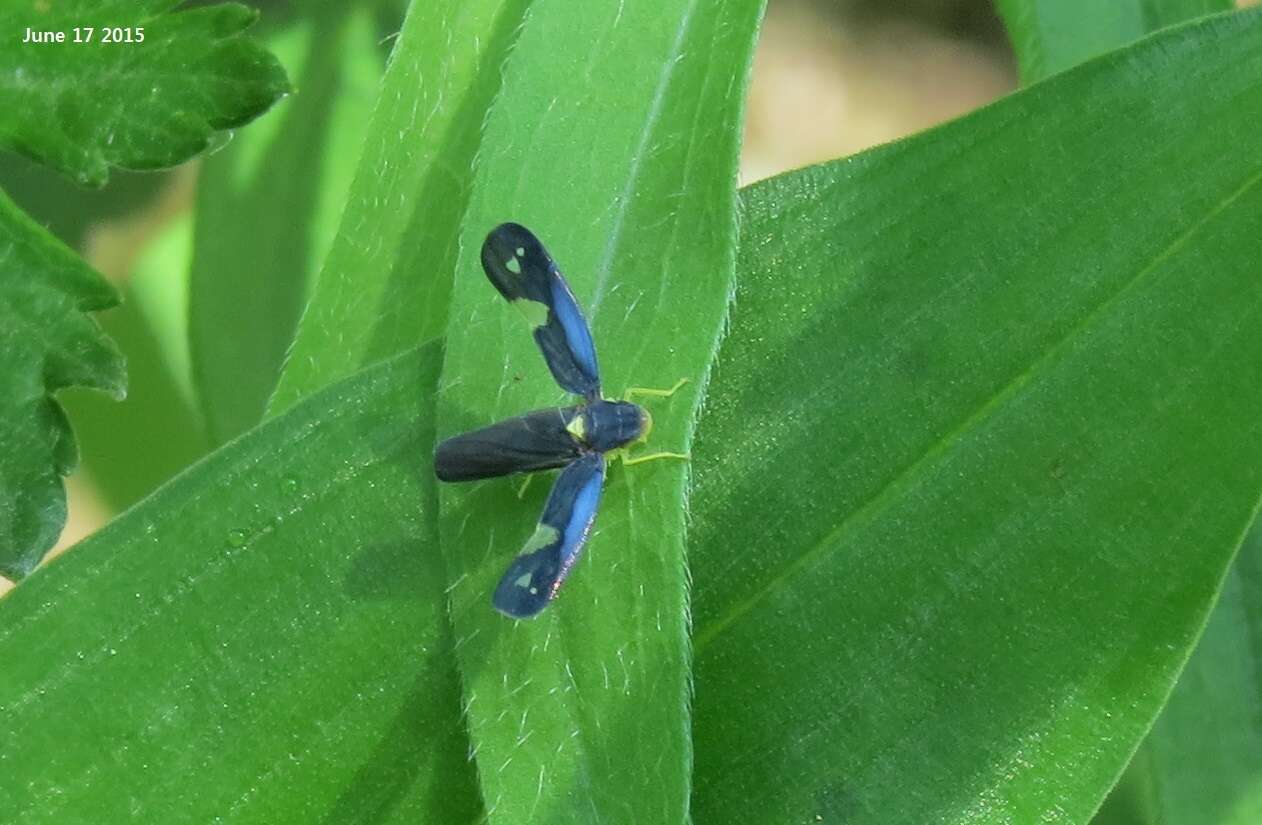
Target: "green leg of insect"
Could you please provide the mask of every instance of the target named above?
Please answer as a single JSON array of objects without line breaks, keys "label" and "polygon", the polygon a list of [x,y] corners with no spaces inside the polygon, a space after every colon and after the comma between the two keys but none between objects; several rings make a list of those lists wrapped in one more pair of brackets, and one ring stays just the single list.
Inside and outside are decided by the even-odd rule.
[{"label": "green leg of insect", "polygon": [[660,389],[633,387],[627,389],[623,396],[623,400],[630,401],[634,395],[657,397],[669,397],[676,393],[682,386],[688,382],[688,378],[681,378],[674,386],[669,389]]},{"label": "green leg of insect", "polygon": [[[658,452],[632,457],[628,446],[616,452],[617,457],[627,466],[660,459],[670,459],[689,460],[690,456],[686,454],[669,452]],[[630,401],[635,395],[666,398],[673,395],[688,382],[688,378],[681,378],[670,389],[660,389],[633,387],[627,389],[622,400]],[[647,441],[652,427],[652,420],[645,411],[647,422],[646,428],[636,443],[642,443]]]},{"label": "green leg of insect", "polygon": [[523,482],[517,492],[517,497],[520,499],[524,498],[525,493],[533,478],[533,475],[527,474]]},{"label": "green leg of insect", "polygon": [[686,454],[670,452],[659,452],[633,457],[626,450],[620,450],[618,456],[624,465],[628,466],[655,460],[664,459],[677,459],[686,461],[690,460],[690,455]]}]

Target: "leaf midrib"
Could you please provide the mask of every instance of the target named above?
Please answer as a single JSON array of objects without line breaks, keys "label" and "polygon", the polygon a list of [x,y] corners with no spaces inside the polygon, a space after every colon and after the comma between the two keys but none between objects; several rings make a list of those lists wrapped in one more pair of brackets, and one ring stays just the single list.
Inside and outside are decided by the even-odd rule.
[{"label": "leaf midrib", "polygon": [[[660,121],[665,97],[680,60],[683,44],[699,1],[692,0],[682,17],[670,50],[670,58],[661,71],[651,100],[646,122],[646,127],[642,129],[628,169],[627,182],[620,194],[618,204],[602,257],[596,271],[597,280],[592,294],[590,314],[594,322],[606,291],[616,251],[620,246],[626,215],[630,208],[631,196],[640,178],[640,169],[648,153],[650,137],[655,134]],[[622,16],[620,6],[618,16]]]}]

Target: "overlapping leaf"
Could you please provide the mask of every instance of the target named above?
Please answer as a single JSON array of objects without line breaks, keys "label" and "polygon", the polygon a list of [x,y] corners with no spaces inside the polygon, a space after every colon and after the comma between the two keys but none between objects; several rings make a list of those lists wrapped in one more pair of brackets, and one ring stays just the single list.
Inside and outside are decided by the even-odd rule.
[{"label": "overlapping leaf", "polygon": [[1262,656],[1262,529],[1256,522],[1240,551],[1204,633],[1163,711],[1124,775],[1093,822],[1097,825],[1251,825],[1262,818],[1262,676],[1255,665]]},{"label": "overlapping leaf", "polygon": [[1090,816],[1156,714],[1198,634],[1262,488],[1262,328],[1256,262],[1261,254],[1262,162],[1255,153],[1223,150],[1246,144],[1262,111],[1262,14],[1222,18],[1167,33],[1037,86],[948,127],[855,158],[767,182],[746,197],[740,289],[697,445],[692,558],[696,617],[696,820],[732,822],[757,809],[768,821],[927,822],[1083,822]]},{"label": "overlapping leaf", "polygon": [[443,617],[441,561],[435,550],[433,476],[416,461],[432,441],[432,399],[440,352],[432,345],[354,376],[220,450],[0,600],[0,765],[0,806],[12,821],[36,823],[147,821],[472,822],[479,802],[458,713],[458,689]]}]

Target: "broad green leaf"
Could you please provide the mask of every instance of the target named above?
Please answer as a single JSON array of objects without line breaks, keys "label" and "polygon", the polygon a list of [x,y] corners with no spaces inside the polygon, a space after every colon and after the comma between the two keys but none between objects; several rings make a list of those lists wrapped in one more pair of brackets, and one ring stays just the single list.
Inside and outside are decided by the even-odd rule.
[{"label": "broad green leaf", "polygon": [[17,581],[31,571],[58,537],[65,520],[65,495],[62,480],[76,465],[76,448],[69,424],[53,392],[75,385],[103,390],[120,399],[125,393],[125,371],[122,357],[87,312],[104,309],[117,303],[116,291],[77,256],[18,209],[4,193],[0,192],[0,507],[0,575]]},{"label": "broad green leaf", "polygon": [[208,432],[218,444],[257,424],[272,393],[312,281],[336,231],[382,69],[368,9],[325,2],[318,10],[276,37],[273,46],[296,83],[297,91],[223,150],[208,158],[202,166],[198,193],[189,325],[195,378]]},{"label": "broad green leaf", "polygon": [[[444,436],[565,399],[549,375],[527,325],[487,282],[478,260],[484,234],[502,220],[520,221],[536,231],[563,268],[592,322],[607,395],[620,395],[628,386],[669,387],[682,377],[691,380],[674,398],[649,401],[656,424],[650,449],[686,451],[696,406],[720,334],[732,277],[735,229],[733,202],[745,77],[762,4],[748,1],[700,7],[687,1],[650,5],[547,2],[533,4],[506,66],[503,90],[487,120],[469,211],[462,227],[439,409],[439,430]],[[489,597],[510,561],[531,535],[551,479],[543,478],[519,501],[513,479],[442,488],[440,526],[467,718],[488,815],[493,822],[682,822],[687,814],[690,765],[687,628],[684,538],[686,464],[664,461],[611,471],[591,542],[554,606],[534,621],[516,623],[493,611]]]},{"label": "broad green leaf", "polygon": [[443,610],[442,563],[435,546],[433,480],[424,458],[433,439],[432,399],[440,352],[432,345],[353,376],[211,455],[95,536],[59,557],[0,601],[0,808],[14,822],[472,822],[478,813],[477,791],[458,714],[458,687]]},{"label": "broad green leaf", "polygon": [[474,161],[480,143],[483,118],[501,83],[500,68],[516,37],[526,0],[442,0],[412,4],[392,53],[364,140],[364,148],[337,234],[328,253],[267,412],[276,414],[311,392],[374,361],[408,349],[444,332],[460,220],[464,213]]},{"label": "broad green leaf", "polygon": [[1011,36],[1018,60],[1022,82],[1029,84],[1135,40],[1148,33],[1197,17],[1235,8],[1232,0],[1064,0],[997,0],[997,7]]},{"label": "broad green leaf", "polygon": [[737,299],[696,443],[691,559],[695,624],[695,821],[940,823],[1085,822],[1156,715],[1199,633],[1262,488],[1262,324],[1257,262],[1262,255],[1262,158],[1245,150],[1262,113],[1262,14],[1249,12],[1173,30],[1044,82],[949,126],[856,157],[769,181],[746,193]]},{"label": "broad green leaf", "polygon": [[1262,677],[1255,664],[1262,659],[1262,524],[1255,523],[1244,543],[1202,637],[1171,696],[1123,778],[1094,821],[1098,825],[1202,825],[1251,825],[1262,820]]},{"label": "broad green leaf", "polygon": [[[207,148],[215,132],[242,125],[262,112],[289,89],[283,70],[271,55],[240,33],[256,19],[256,13],[235,2],[171,12],[180,0],[75,0],[55,3],[23,0],[0,7],[0,31],[7,33],[0,46],[0,97],[6,104],[0,111],[0,143],[56,168],[86,184],[104,184],[110,168],[150,169],[172,166]],[[28,31],[61,33],[65,42],[23,43]]]},{"label": "broad green leaf", "polygon": [[193,403],[187,349],[187,279],[191,249],[191,220],[182,218],[158,235],[138,261],[125,286],[122,305],[99,315],[102,328],[128,356],[129,385],[127,398],[120,403],[89,391],[69,391],[62,399],[73,423],[80,448],[81,470],[90,478],[94,491],[117,512],[134,504],[209,450],[202,421]]}]

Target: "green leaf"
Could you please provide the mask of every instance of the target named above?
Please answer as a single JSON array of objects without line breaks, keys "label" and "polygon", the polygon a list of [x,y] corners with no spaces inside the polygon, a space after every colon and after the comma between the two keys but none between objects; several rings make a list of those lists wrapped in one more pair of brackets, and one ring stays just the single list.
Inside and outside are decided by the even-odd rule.
[{"label": "green leaf", "polygon": [[311,284],[337,229],[382,67],[369,10],[328,3],[275,39],[273,46],[297,81],[298,92],[203,164],[198,193],[189,326],[195,379],[208,430],[214,442],[222,443],[257,423],[275,386]]},{"label": "green leaf", "polygon": [[1200,642],[1184,670],[1170,698],[1137,755],[1094,821],[1098,825],[1201,825],[1251,825],[1262,820],[1262,677],[1255,664],[1262,659],[1262,523],[1255,523],[1243,545]]},{"label": "green leaf", "polygon": [[[735,182],[744,85],[762,3],[748,1],[701,7],[685,1],[657,4],[534,4],[504,70],[504,87],[487,121],[470,205],[461,233],[439,410],[439,433],[450,434],[563,400],[525,324],[487,282],[478,260],[486,232],[502,220],[517,220],[533,228],[558,260],[592,323],[608,395],[620,394],[630,385],[667,388],[684,376],[692,381],[672,399],[648,401],[656,421],[651,450],[687,450],[697,400],[718,342],[733,274]],[[610,473],[590,545],[555,605],[534,621],[515,623],[491,610],[489,594],[533,530],[551,479],[536,484],[522,501],[512,479],[442,488],[440,528],[468,722],[489,819],[504,822],[552,821],[683,822],[687,814],[690,764],[685,557],[685,463],[662,461]]]},{"label": "green leaf", "polygon": [[125,371],[122,357],[87,313],[117,304],[116,291],[78,257],[19,210],[5,194],[0,191],[0,353],[4,353],[0,377],[0,574],[16,581],[29,573],[58,538],[65,519],[65,496],[62,478],[74,468],[77,452],[68,421],[52,393],[74,384],[103,390],[120,399],[125,393]]},{"label": "green leaf", "polygon": [[[110,168],[151,169],[176,165],[208,147],[215,132],[240,126],[257,116],[289,89],[282,68],[262,47],[241,35],[257,15],[241,4],[224,4],[169,13],[179,0],[76,0],[56,3],[8,3],[0,11],[0,31],[7,33],[0,47],[0,98],[7,103],[0,111],[0,143],[52,166],[88,185],[105,183]],[[61,32],[62,43],[23,43],[28,28],[40,32]],[[130,30],[133,41],[140,39],[137,29],[143,29],[143,42],[102,42],[108,34]],[[85,42],[75,43],[76,31]]]},{"label": "green leaf", "polygon": [[433,480],[430,469],[416,465],[433,440],[432,399],[440,352],[431,346],[355,375],[213,454],[92,538],[53,561],[0,601],[0,731],[3,742],[0,800],[8,818],[26,823],[105,822],[472,822],[478,813],[477,790],[458,718],[458,686],[443,614],[441,561],[435,547]]},{"label": "green leaf", "polygon": [[459,223],[464,213],[484,116],[501,85],[500,68],[516,37],[527,0],[443,0],[437,4],[413,3],[405,20],[382,83],[338,233],[327,256],[268,411],[275,415],[306,395],[374,361],[402,352],[444,332],[452,272],[454,268]]},{"label": "green leaf", "polygon": [[1029,84],[1131,42],[1151,32],[1200,16],[1234,9],[1232,0],[1084,0],[997,0],[997,7],[1011,36],[1017,56],[1022,84]]},{"label": "green leaf", "polygon": [[157,236],[140,257],[126,283],[121,306],[100,314],[101,327],[128,357],[129,385],[127,397],[120,404],[91,391],[67,391],[61,398],[74,424],[80,447],[81,471],[90,478],[92,489],[116,512],[126,509],[206,453],[209,448],[201,419],[193,403],[188,361],[186,328],[188,275],[191,252],[191,220],[181,218]]},{"label": "green leaf", "polygon": [[1262,113],[1262,13],[1243,13],[1176,29],[1032,87],[954,124],[851,159],[768,181],[745,196],[739,289],[697,440],[690,548],[695,624],[695,820],[768,822],[935,823],[1082,822],[1089,818],[1154,718],[1194,643],[1262,490],[1262,341],[1257,262],[1262,255],[1262,159],[1247,146]]}]

